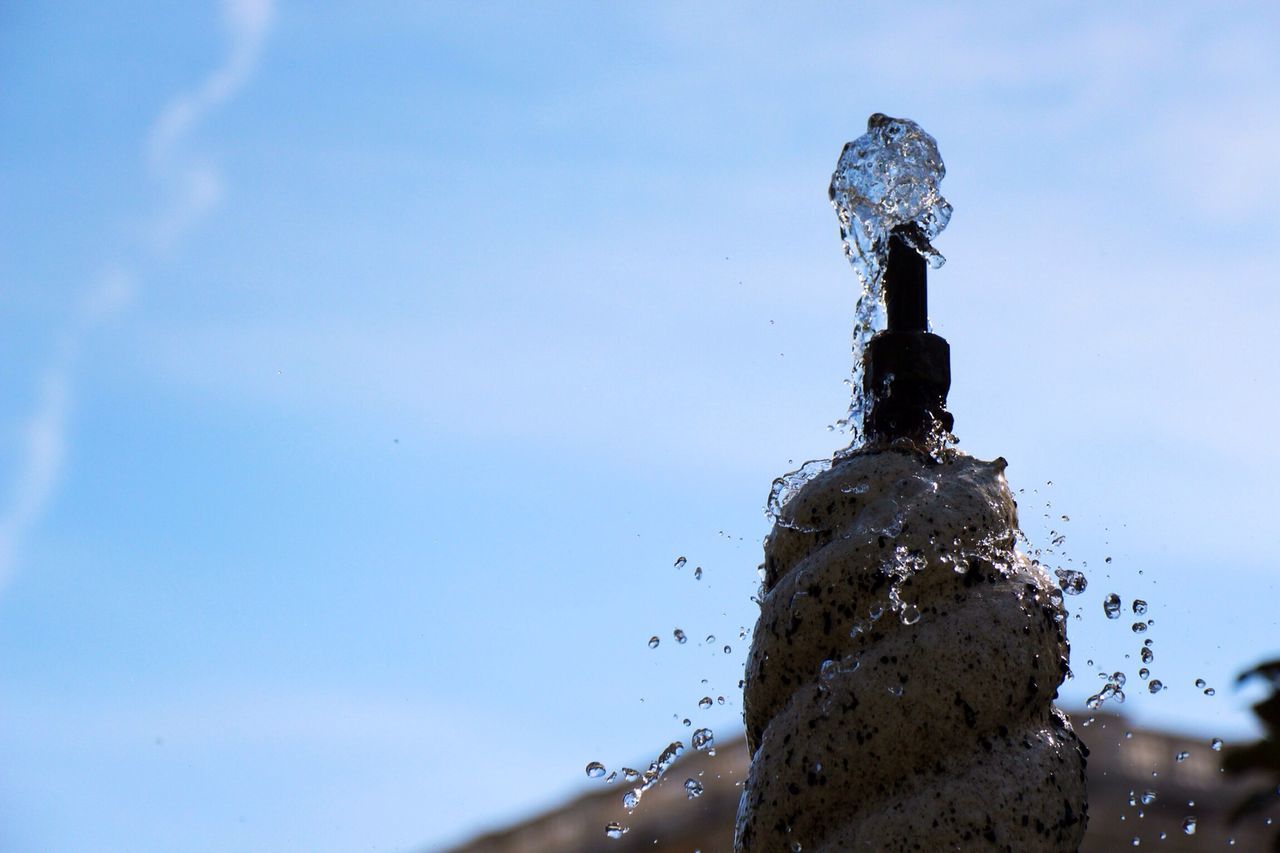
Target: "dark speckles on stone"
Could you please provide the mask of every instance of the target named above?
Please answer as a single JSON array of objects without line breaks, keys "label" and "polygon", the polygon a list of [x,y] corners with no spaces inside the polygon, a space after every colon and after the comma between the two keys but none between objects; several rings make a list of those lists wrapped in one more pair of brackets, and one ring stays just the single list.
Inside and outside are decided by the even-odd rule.
[{"label": "dark speckles on stone", "polygon": [[976,713],[970,704],[966,701],[961,693],[957,692],[955,695],[955,704],[962,709],[966,726],[971,729],[975,728],[977,720]]}]

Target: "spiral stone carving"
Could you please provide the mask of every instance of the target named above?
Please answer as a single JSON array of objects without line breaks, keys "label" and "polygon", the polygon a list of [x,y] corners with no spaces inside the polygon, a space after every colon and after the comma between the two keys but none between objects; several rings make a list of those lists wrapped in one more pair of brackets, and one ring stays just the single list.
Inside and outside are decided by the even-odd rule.
[{"label": "spiral stone carving", "polygon": [[1062,595],[1042,568],[1016,551],[1016,505],[1003,476],[1004,459],[986,462],[958,453],[941,462],[907,450],[884,449],[851,455],[808,483],[784,508],[765,545],[764,596],[747,668],[743,714],[753,759],[739,809],[735,845],[738,852],[934,850],[1074,851],[1086,829],[1084,750],[1064,716],[1051,704],[1068,670]]}]

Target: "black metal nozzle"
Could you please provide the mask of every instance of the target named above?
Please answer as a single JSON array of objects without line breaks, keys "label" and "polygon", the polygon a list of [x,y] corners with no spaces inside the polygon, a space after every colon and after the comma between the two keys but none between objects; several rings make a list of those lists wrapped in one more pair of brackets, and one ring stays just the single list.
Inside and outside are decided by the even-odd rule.
[{"label": "black metal nozzle", "polygon": [[927,267],[925,259],[916,251],[895,231],[890,237],[884,284],[886,296],[888,331],[902,331],[927,332]]},{"label": "black metal nozzle", "polygon": [[946,398],[950,385],[949,346],[944,339],[927,331],[927,262],[909,243],[910,236],[897,229],[891,235],[884,280],[888,327],[871,339],[864,354],[864,387],[870,406],[864,418],[864,432],[870,442],[885,442],[900,438],[924,440],[940,426],[950,432],[954,419],[946,410]]}]

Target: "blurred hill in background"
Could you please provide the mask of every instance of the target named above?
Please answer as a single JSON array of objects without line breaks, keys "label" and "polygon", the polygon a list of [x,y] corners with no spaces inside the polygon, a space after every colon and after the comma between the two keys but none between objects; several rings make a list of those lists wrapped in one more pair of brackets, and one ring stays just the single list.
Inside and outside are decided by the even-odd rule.
[{"label": "blurred hill in background", "polygon": [[[1254,851],[1269,850],[1276,830],[1265,810],[1231,826],[1230,815],[1244,796],[1264,781],[1261,777],[1226,775],[1221,768],[1222,753],[1207,739],[1133,727],[1122,716],[1107,713],[1073,714],[1075,728],[1088,747],[1089,826],[1082,852],[1095,853],[1149,844],[1166,851],[1235,850]],[[719,746],[716,755],[687,752],[643,798],[635,812],[628,815],[621,802],[628,785],[620,781],[524,822],[483,835],[453,849],[451,853],[585,853],[589,851],[715,853],[732,850],[733,830],[741,783],[749,763],[744,741],[740,738]],[[687,797],[685,779],[699,780],[705,791],[694,800]],[[604,828],[613,821],[630,828],[618,839],[607,838]]]}]

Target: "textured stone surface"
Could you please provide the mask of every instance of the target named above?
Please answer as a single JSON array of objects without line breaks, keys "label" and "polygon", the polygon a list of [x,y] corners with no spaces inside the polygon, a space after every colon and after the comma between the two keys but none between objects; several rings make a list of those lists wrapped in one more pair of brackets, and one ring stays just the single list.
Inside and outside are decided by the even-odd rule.
[{"label": "textured stone surface", "polygon": [[1004,461],[985,462],[958,454],[944,463],[897,450],[859,453],[815,478],[786,506],[766,545],[766,592],[747,668],[744,719],[753,760],[740,808],[736,843],[740,851],[969,849],[1076,850],[1085,831],[1084,760],[1078,739],[1051,703],[1066,672],[1067,650],[1060,592],[1043,571],[1015,550],[1016,507],[1003,476]]}]

